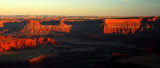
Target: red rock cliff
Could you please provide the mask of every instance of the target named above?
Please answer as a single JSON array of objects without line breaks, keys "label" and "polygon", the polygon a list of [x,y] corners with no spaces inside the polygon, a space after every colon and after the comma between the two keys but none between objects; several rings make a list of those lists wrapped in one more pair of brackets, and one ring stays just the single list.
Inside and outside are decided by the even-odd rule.
[{"label": "red rock cliff", "polygon": [[34,48],[37,46],[35,45],[49,44],[57,44],[59,43],[54,40],[55,39],[49,38],[42,38],[28,39],[7,39],[6,37],[6,40],[3,36],[3,39],[4,41],[1,40],[0,43],[0,52],[3,51],[7,51],[13,48],[16,49],[30,48]]},{"label": "red rock cliff", "polygon": [[65,32],[69,33],[71,29],[72,25],[67,25],[63,23],[63,21],[61,21],[61,23],[58,25],[42,25],[38,22],[40,21],[30,20],[25,22],[28,24],[21,30],[20,31],[21,34],[35,34],[33,35],[38,34],[46,34],[56,32]]},{"label": "red rock cliff", "polygon": [[105,21],[104,29],[104,33],[112,34],[113,33],[127,34],[130,33],[135,33],[137,29],[138,30],[140,27],[141,23],[139,23],[143,20],[141,19],[107,19],[103,20]]},{"label": "red rock cliff", "polygon": [[5,21],[0,21],[0,27],[4,27],[3,22]]}]

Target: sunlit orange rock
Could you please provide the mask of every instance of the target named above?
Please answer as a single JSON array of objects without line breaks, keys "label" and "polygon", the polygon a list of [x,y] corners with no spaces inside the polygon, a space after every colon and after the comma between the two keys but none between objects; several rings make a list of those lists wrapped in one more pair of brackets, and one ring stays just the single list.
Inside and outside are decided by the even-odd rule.
[{"label": "sunlit orange rock", "polygon": [[0,21],[0,27],[4,27],[3,22],[5,21]]},{"label": "sunlit orange rock", "polygon": [[10,40],[6,39],[2,39],[5,41],[0,41],[0,46],[1,52],[2,50],[7,51],[13,48],[13,49],[17,49],[30,48],[34,48],[38,45],[47,44],[45,45],[50,44],[60,44],[53,39],[51,38],[36,38],[34,39],[12,39]]},{"label": "sunlit orange rock", "polygon": [[7,35],[7,38],[12,38],[14,36],[12,35]]},{"label": "sunlit orange rock", "polygon": [[43,55],[41,56],[40,56],[36,58],[30,59],[29,62],[30,64],[34,64],[39,63],[44,59],[51,56],[52,55]]},{"label": "sunlit orange rock", "polygon": [[26,23],[31,26],[39,26],[42,25],[38,22],[40,21],[32,20],[26,20]]},{"label": "sunlit orange rock", "polygon": [[[40,68],[45,66],[46,68],[46,61],[51,61],[50,60],[51,59],[54,57],[57,57],[57,54],[52,55],[54,54],[50,54],[48,55],[42,55],[38,57],[34,58],[28,60],[31,67]],[[49,60],[48,60],[48,59],[49,59]]]},{"label": "sunlit orange rock", "polygon": [[55,42],[55,40],[51,38],[49,38],[45,39],[49,41],[45,41],[44,44],[54,44]]},{"label": "sunlit orange rock", "polygon": [[44,44],[44,42],[42,42],[46,39],[42,38],[38,38],[38,44]]},{"label": "sunlit orange rock", "polygon": [[69,33],[71,29],[72,25],[68,25],[64,24],[63,20],[60,21],[62,22],[58,25],[42,25],[38,22],[40,21],[31,20],[26,21],[27,25],[21,30],[18,32],[21,34],[37,35],[39,35],[40,33],[40,35],[53,33],[56,32],[64,32]]},{"label": "sunlit orange rock", "polygon": [[0,48],[0,52],[4,51],[4,49]]},{"label": "sunlit orange rock", "polygon": [[6,39],[5,38],[5,36],[1,36],[0,34],[0,40]]},{"label": "sunlit orange rock", "polygon": [[105,22],[104,29],[104,33],[110,34],[115,33],[122,34],[135,33],[137,29],[138,30],[140,27],[141,23],[139,23],[143,20],[141,19],[105,19],[104,22]]}]

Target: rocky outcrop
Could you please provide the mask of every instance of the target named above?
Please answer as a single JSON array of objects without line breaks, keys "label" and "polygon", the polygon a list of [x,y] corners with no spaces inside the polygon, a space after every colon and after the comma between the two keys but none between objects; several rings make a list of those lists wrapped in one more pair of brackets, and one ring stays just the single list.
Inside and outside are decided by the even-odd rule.
[{"label": "rocky outcrop", "polygon": [[155,22],[156,19],[159,19],[155,17],[153,18],[148,18],[148,22],[149,21]]},{"label": "rocky outcrop", "polygon": [[0,27],[4,27],[3,22],[4,24],[4,21],[0,21]]},{"label": "rocky outcrop", "polygon": [[6,39],[5,38],[5,36],[1,36],[0,34],[0,40]]},{"label": "rocky outcrop", "polygon": [[41,55],[41,56],[31,59],[29,59],[29,61],[30,65],[34,66],[35,64],[39,65],[37,64],[41,62],[46,58],[53,56],[51,55]]},{"label": "rocky outcrop", "polygon": [[69,33],[72,26],[73,25],[67,25],[63,23],[65,22],[61,21],[62,22],[58,25],[42,25],[38,22],[40,21],[31,20],[26,21],[27,25],[21,30],[18,32],[21,34],[26,34],[35,35],[39,34],[37,35],[42,34],[47,34],[57,32],[64,32]]},{"label": "rocky outcrop", "polygon": [[1,31],[0,32],[0,33],[4,33],[8,31],[9,31],[9,29],[5,29]]},{"label": "rocky outcrop", "polygon": [[105,22],[104,29],[104,33],[110,34],[114,33],[125,34],[131,33],[135,33],[137,29],[138,30],[140,27],[141,23],[139,23],[143,20],[141,19],[105,19],[104,22]]},{"label": "rocky outcrop", "polygon": [[19,49],[30,48],[34,48],[38,45],[47,44],[60,44],[53,39],[51,38],[42,38],[28,39],[20,39],[10,38],[6,38],[6,40],[3,36],[3,40],[0,41],[0,53],[2,51],[6,51],[14,49]]}]

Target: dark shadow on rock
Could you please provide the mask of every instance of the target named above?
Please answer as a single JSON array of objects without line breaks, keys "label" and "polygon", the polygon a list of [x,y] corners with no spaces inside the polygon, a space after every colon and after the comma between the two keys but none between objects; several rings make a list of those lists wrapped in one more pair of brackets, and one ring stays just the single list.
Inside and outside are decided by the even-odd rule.
[{"label": "dark shadow on rock", "polygon": [[6,29],[7,29],[9,30],[5,33],[10,33],[17,32],[23,28],[24,28],[24,27],[26,24],[22,22],[21,23],[17,22],[19,23],[15,22],[11,22],[13,23],[8,22],[7,23],[3,23],[4,25],[3,30]]},{"label": "dark shadow on rock", "polygon": [[71,32],[69,33],[73,34],[84,35],[88,35],[101,34],[103,33],[103,26],[101,24],[103,23],[102,20],[84,20],[86,21],[78,22],[66,22],[66,24],[72,24]]},{"label": "dark shadow on rock", "polygon": [[155,21],[148,21],[149,18],[142,18],[144,19],[140,22],[141,24],[139,30],[137,31],[143,33],[141,34],[146,34],[155,35],[160,34],[160,19],[156,19]]},{"label": "dark shadow on rock", "polygon": [[41,25],[59,25],[60,23],[60,21],[44,21],[39,23],[43,24]]}]

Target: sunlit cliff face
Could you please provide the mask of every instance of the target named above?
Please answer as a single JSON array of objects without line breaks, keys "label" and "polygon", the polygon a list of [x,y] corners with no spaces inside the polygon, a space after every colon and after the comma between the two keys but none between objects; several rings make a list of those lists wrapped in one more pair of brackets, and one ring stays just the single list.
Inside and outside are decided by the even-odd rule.
[{"label": "sunlit cliff face", "polygon": [[141,19],[105,19],[104,32],[105,33],[109,34],[116,33],[122,34],[135,33],[140,27],[141,23],[139,23],[143,20]]},{"label": "sunlit cliff face", "polygon": [[5,21],[0,21],[0,27],[4,27],[3,22]]},{"label": "sunlit cliff face", "polygon": [[42,35],[40,34],[44,35],[42,34],[48,34],[56,32],[64,32],[69,33],[71,29],[72,25],[67,25],[63,23],[65,22],[61,21],[59,25],[42,25],[38,22],[40,21],[31,20],[26,21],[27,25],[21,30],[19,32],[20,34],[24,34],[37,35]]},{"label": "sunlit cliff face", "polygon": [[51,38],[40,38],[28,39],[24,39],[10,38],[6,38],[2,36],[1,38],[0,45],[0,53],[2,51],[6,51],[14,49],[19,49],[30,48],[34,48],[38,45],[47,44],[45,45],[50,44],[60,44],[53,39]]}]

